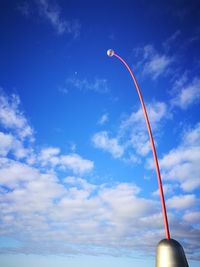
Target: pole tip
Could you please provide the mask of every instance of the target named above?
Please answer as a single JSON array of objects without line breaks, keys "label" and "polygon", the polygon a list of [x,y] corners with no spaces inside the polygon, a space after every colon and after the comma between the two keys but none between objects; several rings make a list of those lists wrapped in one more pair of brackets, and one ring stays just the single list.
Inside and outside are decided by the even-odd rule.
[{"label": "pole tip", "polygon": [[114,55],[114,50],[110,49],[108,51],[107,49],[107,54],[110,58],[111,57]]}]

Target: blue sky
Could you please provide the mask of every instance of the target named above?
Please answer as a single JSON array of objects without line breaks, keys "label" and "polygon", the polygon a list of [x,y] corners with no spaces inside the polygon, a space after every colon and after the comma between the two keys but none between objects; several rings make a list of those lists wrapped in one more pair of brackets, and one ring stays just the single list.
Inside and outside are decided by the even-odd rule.
[{"label": "blue sky", "polygon": [[22,0],[22,1],[0,1],[0,206],[0,260],[4,267],[42,266],[101,267],[155,266],[155,249],[158,242],[165,237],[156,176],[154,168],[151,149],[138,97],[127,70],[116,58],[109,58],[106,54],[107,49],[112,48],[127,61],[136,76],[145,100],[155,140],[163,181],[171,235],[183,245],[191,267],[199,266],[200,256],[199,244],[200,236],[200,116],[200,71],[200,58],[199,54],[200,40],[200,5],[198,1],[106,1]]}]

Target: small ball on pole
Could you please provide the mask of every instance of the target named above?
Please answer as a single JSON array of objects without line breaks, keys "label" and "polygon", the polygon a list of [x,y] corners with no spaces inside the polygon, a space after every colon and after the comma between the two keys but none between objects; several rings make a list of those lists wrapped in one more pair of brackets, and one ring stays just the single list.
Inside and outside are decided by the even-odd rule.
[{"label": "small ball on pole", "polygon": [[110,49],[108,51],[107,49],[107,54],[110,58],[111,57],[114,55],[114,50]]}]

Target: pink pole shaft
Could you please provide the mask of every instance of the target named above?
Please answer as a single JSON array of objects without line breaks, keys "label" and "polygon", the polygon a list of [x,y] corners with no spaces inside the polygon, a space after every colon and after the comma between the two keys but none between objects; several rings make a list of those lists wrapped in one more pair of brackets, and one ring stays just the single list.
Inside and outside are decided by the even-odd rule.
[{"label": "pink pole shaft", "polygon": [[153,156],[156,170],[158,182],[159,189],[161,202],[163,216],[165,229],[166,239],[170,240],[170,235],[168,221],[165,202],[164,196],[162,183],[159,165],[158,162],[157,155],[154,142],[153,136],[148,116],[144,102],[141,92],[136,79],[133,73],[128,65],[120,56],[115,53],[113,55],[116,57],[125,65],[129,72],[132,78],[136,88],[137,92],[139,96],[143,111],[147,127],[151,144],[152,148]]}]

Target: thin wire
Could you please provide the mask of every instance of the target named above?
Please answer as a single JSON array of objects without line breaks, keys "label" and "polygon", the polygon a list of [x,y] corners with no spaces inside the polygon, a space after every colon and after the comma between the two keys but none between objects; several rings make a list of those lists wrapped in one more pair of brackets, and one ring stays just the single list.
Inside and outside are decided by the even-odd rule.
[{"label": "thin wire", "polygon": [[158,182],[158,184],[160,195],[162,210],[164,223],[165,229],[166,239],[168,239],[169,241],[170,237],[169,226],[168,221],[166,208],[164,196],[162,183],[159,165],[158,162],[156,150],[155,146],[152,132],[148,116],[143,98],[139,87],[136,79],[133,73],[128,65],[120,56],[115,53],[113,55],[116,57],[125,65],[129,72],[132,78],[136,88],[137,92],[139,96],[143,111],[147,127],[151,144],[152,148],[153,156],[156,170]]}]

